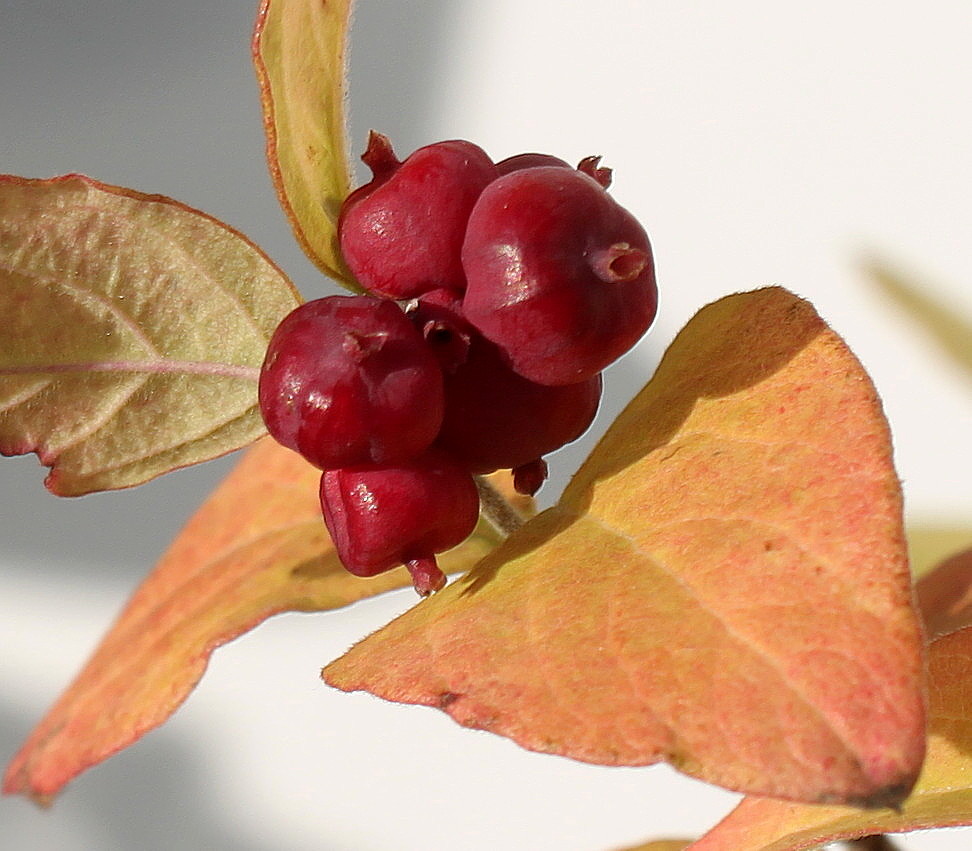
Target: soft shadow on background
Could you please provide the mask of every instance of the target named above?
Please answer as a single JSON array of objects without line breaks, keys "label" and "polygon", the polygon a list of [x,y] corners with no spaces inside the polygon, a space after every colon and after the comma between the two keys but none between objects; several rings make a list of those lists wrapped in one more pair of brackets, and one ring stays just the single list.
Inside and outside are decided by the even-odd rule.
[{"label": "soft shadow on background", "polygon": [[[391,135],[400,155],[438,138],[470,137],[497,157],[532,148],[575,159],[598,152],[615,171],[614,194],[645,222],[655,248],[661,294],[659,325],[645,344],[608,371],[604,404],[591,436],[552,457],[552,479],[540,501],[549,504],[614,416],[644,383],[668,341],[700,307],[728,293],[778,283],[811,300],[869,368],[890,414],[909,511],[961,530],[971,518],[968,382],[903,312],[862,279],[848,247],[885,246],[934,278],[927,288],[967,318],[972,176],[967,88],[972,21],[966,0],[924,5],[824,2],[811,6],[756,0],[671,5],[611,0],[597,7],[544,0],[495,0],[491,3],[358,0],[353,34],[350,150],[356,161],[370,127]],[[0,799],[0,848],[66,851],[192,848],[291,851],[375,851],[440,848],[589,851],[704,830],[729,809],[736,797],[660,768],[634,770],[603,769],[522,751],[503,739],[459,728],[439,713],[328,691],[318,680],[319,667],[415,600],[393,593],[334,614],[278,617],[217,653],[197,692],[164,728],[75,781],[48,813],[20,799]],[[228,222],[265,249],[309,298],[334,291],[301,253],[275,200],[263,157],[264,140],[248,46],[257,0],[4,0],[0,26],[0,171],[38,178],[78,170],[106,182],[170,196]],[[7,759],[72,675],[122,602],[234,459],[180,471],[128,492],[58,501],[41,487],[44,471],[32,457],[0,461],[0,757]],[[907,849],[965,849],[968,831],[904,840]]]},{"label": "soft shadow on background", "polygon": [[[38,178],[77,171],[110,183],[170,196],[225,220],[262,246],[309,298],[325,294],[332,288],[300,253],[273,194],[263,155],[264,139],[248,45],[257,3],[237,0],[178,0],[162,4],[149,0],[73,0],[69,3],[5,0],[0,33],[0,171]],[[30,457],[0,460],[2,568],[9,582],[42,571],[52,584],[135,587],[186,519],[237,460],[233,456],[165,476],[138,488],[72,499],[50,497],[41,484],[46,470]],[[189,752],[190,742],[164,730],[81,777],[46,814],[19,798],[0,799],[0,848],[120,850],[178,848],[257,850],[241,833],[213,820],[213,801],[202,786],[200,756]],[[394,138],[419,139],[439,70],[435,62],[449,10],[462,5],[441,0],[411,0],[407,3],[360,2],[355,18],[355,38],[363,54],[351,69],[354,109],[352,151],[378,116]],[[39,717],[5,701],[0,708],[0,757],[5,765]],[[422,49],[395,49],[404,41]],[[320,849],[334,848],[321,836]]]},{"label": "soft shadow on background", "polygon": [[[249,59],[248,42],[256,4],[234,0],[158,4],[147,0],[85,0],[68,4],[17,2],[5,5],[0,40],[0,152],[0,171],[34,177],[77,171],[107,182],[171,196],[228,222],[259,244],[309,298],[334,288],[300,253],[280,210],[267,176],[257,89]],[[47,471],[31,456],[4,462],[0,474],[4,485],[3,550],[11,555],[57,561],[71,551],[120,575],[137,577],[166,546],[174,531],[236,459],[225,459],[168,475],[136,489],[67,500],[52,499],[39,484]],[[418,138],[431,105],[424,100],[437,75],[435,56],[448,4],[443,0],[402,3],[360,3],[355,16],[355,40],[377,56],[388,56],[393,68],[372,59],[353,63],[354,137],[365,139],[368,124],[381,115],[395,137]],[[43,536],[38,536],[32,521],[40,514],[51,518]],[[421,51],[394,51],[398,38],[423,46]]]}]

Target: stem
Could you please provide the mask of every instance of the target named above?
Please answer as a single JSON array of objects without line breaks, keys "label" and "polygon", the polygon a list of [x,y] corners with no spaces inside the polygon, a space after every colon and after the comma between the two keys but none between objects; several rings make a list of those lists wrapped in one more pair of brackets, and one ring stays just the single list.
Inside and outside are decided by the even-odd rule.
[{"label": "stem", "polygon": [[481,512],[494,528],[504,537],[508,537],[525,523],[526,518],[506,500],[504,496],[488,481],[483,476],[474,476],[479,491],[481,507]]}]

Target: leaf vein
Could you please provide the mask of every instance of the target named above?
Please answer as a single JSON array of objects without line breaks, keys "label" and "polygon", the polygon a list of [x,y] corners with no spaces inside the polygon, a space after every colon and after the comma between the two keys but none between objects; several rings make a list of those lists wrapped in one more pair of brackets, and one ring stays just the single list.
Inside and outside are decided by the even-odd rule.
[{"label": "leaf vein", "polygon": [[[787,675],[778,656],[736,629],[727,613],[719,611],[697,593],[695,588],[687,582],[685,578],[660,559],[655,557],[627,532],[592,514],[578,514],[581,518],[586,517],[606,532],[628,542],[632,549],[655,564],[676,582],[696,604],[703,611],[709,614],[720,626],[729,638],[752,655],[763,660],[770,668],[774,669],[781,684],[817,716],[824,725],[844,747],[846,751],[859,766],[858,756],[850,745],[845,734],[834,728],[819,706],[810,700],[805,691]],[[657,528],[679,525],[691,521],[688,517]],[[791,743],[787,741],[787,746],[796,759],[802,760],[802,756],[793,751]],[[720,518],[693,518],[705,520],[724,519]]]},{"label": "leaf vein", "polygon": [[260,369],[255,367],[217,362],[176,360],[160,356],[157,360],[90,361],[86,362],[37,364],[10,366],[0,366],[0,376],[43,374],[87,373],[110,373],[194,375],[233,378],[237,378],[254,382],[259,381]]},{"label": "leaf vein", "polygon": [[[111,222],[117,226],[132,231],[138,229],[142,234],[147,233],[154,237],[159,243],[172,249],[183,262],[185,267],[196,272],[196,280],[202,280],[212,285],[218,290],[238,309],[252,332],[261,339],[266,339],[266,335],[258,325],[252,314],[236,293],[199,261],[197,257],[169,232],[158,226],[147,216],[140,216],[139,222],[125,217],[120,217],[94,203],[79,203],[76,208],[92,213]],[[160,205],[159,201],[148,201],[153,207]],[[171,212],[169,205],[162,205],[167,210]],[[142,222],[141,218],[149,218],[148,222]],[[144,214],[143,208],[136,211]],[[184,216],[186,211],[179,211]]]}]

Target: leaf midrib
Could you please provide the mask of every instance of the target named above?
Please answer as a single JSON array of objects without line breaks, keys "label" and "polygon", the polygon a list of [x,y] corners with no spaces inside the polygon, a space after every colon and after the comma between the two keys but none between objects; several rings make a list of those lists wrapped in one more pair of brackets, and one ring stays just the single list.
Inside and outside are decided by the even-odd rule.
[{"label": "leaf midrib", "polygon": [[63,363],[35,364],[16,366],[0,366],[0,376],[30,375],[35,374],[99,373],[165,374],[196,375],[235,378],[257,382],[260,374],[260,369],[256,367],[207,361],[189,361],[164,358],[149,360],[92,361]]}]

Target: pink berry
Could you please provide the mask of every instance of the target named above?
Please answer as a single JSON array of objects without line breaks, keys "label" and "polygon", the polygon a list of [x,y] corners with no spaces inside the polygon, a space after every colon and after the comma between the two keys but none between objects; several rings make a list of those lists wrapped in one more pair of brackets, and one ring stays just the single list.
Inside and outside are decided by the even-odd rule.
[{"label": "pink berry", "polygon": [[446,287],[460,290],[465,286],[460,254],[467,220],[478,195],[499,174],[486,153],[480,147],[463,140],[446,141],[423,147],[399,164],[386,137],[372,132],[363,160],[373,169],[374,179],[351,194],[343,206],[339,220],[339,239],[344,258],[361,285],[370,292],[396,299],[412,298],[433,288]]},{"label": "pink berry", "polygon": [[538,167],[514,171],[494,181],[483,192],[471,213],[461,254],[468,284],[463,301],[463,314],[483,335],[496,344],[516,372],[536,383],[554,385],[571,384],[590,379],[634,345],[652,323],[658,305],[651,246],[642,226],[588,174],[559,167]]},{"label": "pink berry", "polygon": [[323,470],[361,464],[396,462],[422,453],[437,436],[443,415],[443,382],[441,368],[423,338],[394,302],[366,296],[334,296],[304,303],[285,318],[272,337],[260,377],[259,400],[266,427],[277,440]]},{"label": "pink berry", "polygon": [[404,563],[412,574],[416,589],[424,595],[445,585],[445,578],[435,561],[435,554],[456,546],[473,532],[479,517],[479,499],[477,487],[469,472],[443,452],[431,450],[420,457],[398,465],[386,467],[365,466],[326,471],[322,474],[320,494],[325,522],[332,536],[339,558],[348,571],[357,576],[372,576]]},{"label": "pink berry", "polygon": [[602,386],[600,375],[570,385],[552,386],[535,383],[514,372],[506,363],[496,346],[481,336],[461,315],[461,302],[458,295],[440,289],[423,297],[408,315],[425,336],[429,345],[439,356],[444,369],[445,406],[442,426],[436,445],[444,448],[476,474],[526,465],[578,438],[591,425],[599,405]]}]

